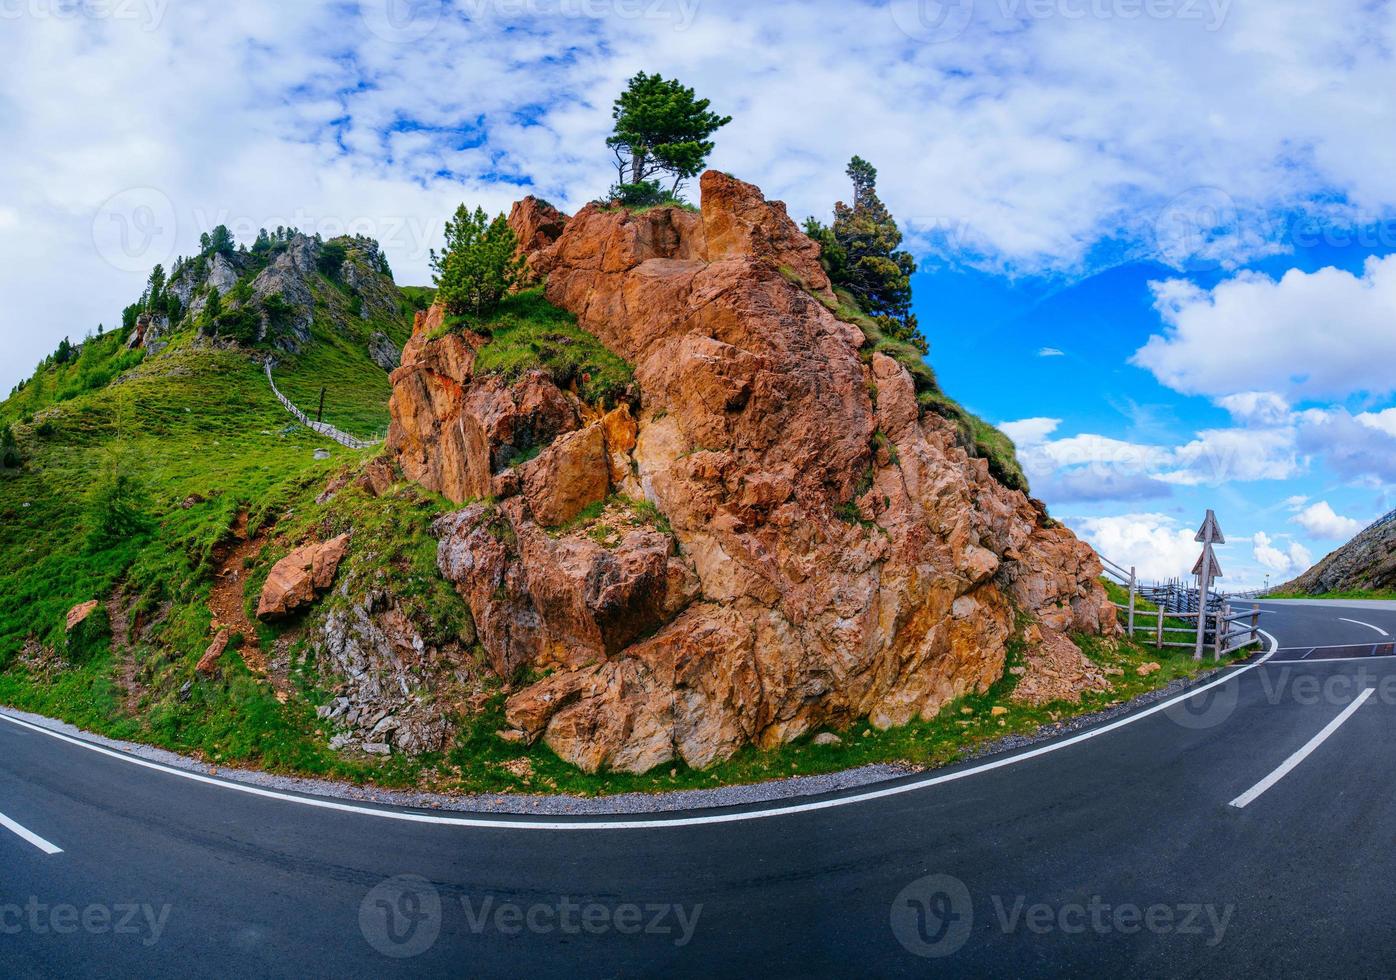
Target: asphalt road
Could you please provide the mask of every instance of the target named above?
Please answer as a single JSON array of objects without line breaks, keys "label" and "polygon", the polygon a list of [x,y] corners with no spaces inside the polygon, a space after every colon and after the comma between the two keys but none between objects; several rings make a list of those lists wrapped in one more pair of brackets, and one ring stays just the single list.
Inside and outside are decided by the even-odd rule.
[{"label": "asphalt road", "polygon": [[1391,973],[1396,922],[1389,899],[1396,872],[1396,813],[1390,774],[1396,766],[1396,658],[1383,656],[1380,631],[1396,635],[1396,608],[1267,603],[1264,624],[1276,649],[1180,697],[1026,751],[842,795],[757,808],[606,819],[477,818],[376,808],[241,788],[144,764],[0,716],[0,976],[655,976],[1228,976],[1251,974],[1360,977]]}]

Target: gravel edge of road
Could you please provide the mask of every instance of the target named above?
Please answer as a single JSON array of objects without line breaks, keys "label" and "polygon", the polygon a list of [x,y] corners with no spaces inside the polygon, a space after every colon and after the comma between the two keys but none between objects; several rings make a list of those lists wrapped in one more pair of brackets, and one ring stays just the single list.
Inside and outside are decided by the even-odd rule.
[{"label": "gravel edge of road", "polygon": [[[632,793],[598,798],[488,794],[456,796],[362,786],[331,780],[280,775],[254,770],[215,766],[163,749],[92,734],[70,724],[5,706],[6,713],[38,726],[138,758],[176,769],[271,790],[377,805],[481,814],[595,816],[657,813],[718,808],[793,800],[866,787],[933,770],[909,764],[879,763],[821,775],[787,777],[759,783],[651,794]],[[1052,724],[1028,735],[1012,734],[980,747],[955,763],[976,761],[1029,747],[1133,712],[1203,682],[1236,663],[1207,670],[1189,679],[1180,679],[1115,706]]]}]

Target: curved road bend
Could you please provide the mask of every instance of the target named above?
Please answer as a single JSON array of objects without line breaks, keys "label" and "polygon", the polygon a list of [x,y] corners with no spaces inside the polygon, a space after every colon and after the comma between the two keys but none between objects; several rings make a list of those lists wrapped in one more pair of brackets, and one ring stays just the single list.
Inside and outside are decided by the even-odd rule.
[{"label": "curved road bend", "polygon": [[1388,972],[1396,920],[1389,901],[1396,874],[1396,817],[1390,773],[1396,766],[1396,663],[1378,630],[1396,635],[1396,606],[1265,603],[1273,651],[1176,700],[1030,750],[830,798],[755,808],[618,819],[467,818],[249,793],[101,751],[0,715],[0,972],[7,976],[311,975],[358,976],[822,976],[1139,974],[1209,976],[1249,973],[1357,976]]}]

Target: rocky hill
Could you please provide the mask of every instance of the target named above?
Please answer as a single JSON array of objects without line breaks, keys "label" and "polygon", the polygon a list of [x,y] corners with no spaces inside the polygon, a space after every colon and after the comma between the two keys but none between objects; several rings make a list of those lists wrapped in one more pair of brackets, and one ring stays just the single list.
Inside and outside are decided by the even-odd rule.
[{"label": "rocky hill", "polygon": [[[570,217],[531,197],[509,216],[531,280],[486,318],[448,317],[425,290],[398,288],[374,242],[276,232],[245,248],[216,233],[127,310],[123,329],[63,347],[0,407],[0,592],[0,700],[99,730],[225,761],[354,779],[479,790],[569,784],[579,769],[611,778],[673,779],[820,736],[824,747],[855,722],[896,735],[957,705],[943,737],[877,757],[947,759],[967,725],[983,736],[1000,730],[1002,705],[970,722],[961,713],[990,690],[1025,713],[1111,689],[1141,650],[1110,667],[1084,656],[1115,658],[1114,623],[1093,553],[1028,497],[1009,440],[946,398],[918,352],[888,338],[826,277],[818,246],[755,187],[714,171],[702,177],[702,208],[593,205]],[[312,414],[324,390],[327,423],[377,445],[349,450],[297,423],[276,399],[263,372],[270,363],[278,388]]]},{"label": "rocky hill", "polygon": [[1396,512],[1392,512],[1362,531],[1348,543],[1328,555],[1296,579],[1277,588],[1276,592],[1313,595],[1337,592],[1381,591],[1396,589]]},{"label": "rocky hill", "polygon": [[510,380],[480,364],[499,339],[447,321],[440,307],[419,316],[394,382],[389,446],[407,477],[466,506],[436,522],[440,569],[468,602],[493,672],[520,683],[507,702],[505,737],[525,743],[539,739],[577,766],[642,772],[676,758],[701,769],[747,745],[774,746],[824,726],[866,717],[878,728],[934,716],[948,701],[996,682],[1021,615],[1038,621],[1037,642],[1057,646],[1066,631],[1097,633],[1114,627],[1094,553],[1021,492],[1000,482],[954,422],[922,407],[913,375],[846,318],[819,262],[819,248],[753,186],[712,170],[703,176],[701,212],[666,206],[638,212],[592,204],[569,220],[536,199],[523,202],[510,217],[534,277],[546,277],[545,296],[633,371],[633,383],[612,400],[586,397],[587,374],[564,379],[541,367]]}]

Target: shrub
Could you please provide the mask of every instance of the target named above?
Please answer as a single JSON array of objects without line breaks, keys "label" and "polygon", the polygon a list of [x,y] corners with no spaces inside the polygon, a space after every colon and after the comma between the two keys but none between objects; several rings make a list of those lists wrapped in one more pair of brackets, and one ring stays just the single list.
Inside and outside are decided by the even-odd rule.
[{"label": "shrub", "polygon": [[21,464],[21,458],[17,441],[14,435],[12,426],[7,424],[0,428],[0,470],[8,470],[17,469]]},{"label": "shrub", "polygon": [[688,202],[671,190],[662,188],[656,180],[647,182],[615,184],[608,191],[605,199],[596,203],[606,205],[616,202],[627,208],[638,209],[665,206],[691,207]]},{"label": "shrub", "polygon": [[497,308],[501,300],[519,281],[523,266],[521,257],[516,256],[517,239],[502,213],[491,221],[481,207],[472,213],[462,203],[446,226],[446,251],[440,254],[433,251],[430,256],[439,298],[450,315],[488,315]]},{"label": "shrub", "polygon": [[145,498],[144,489],[123,458],[115,456],[88,492],[84,517],[87,544],[90,551],[100,551],[145,531],[150,525],[144,508]]}]

